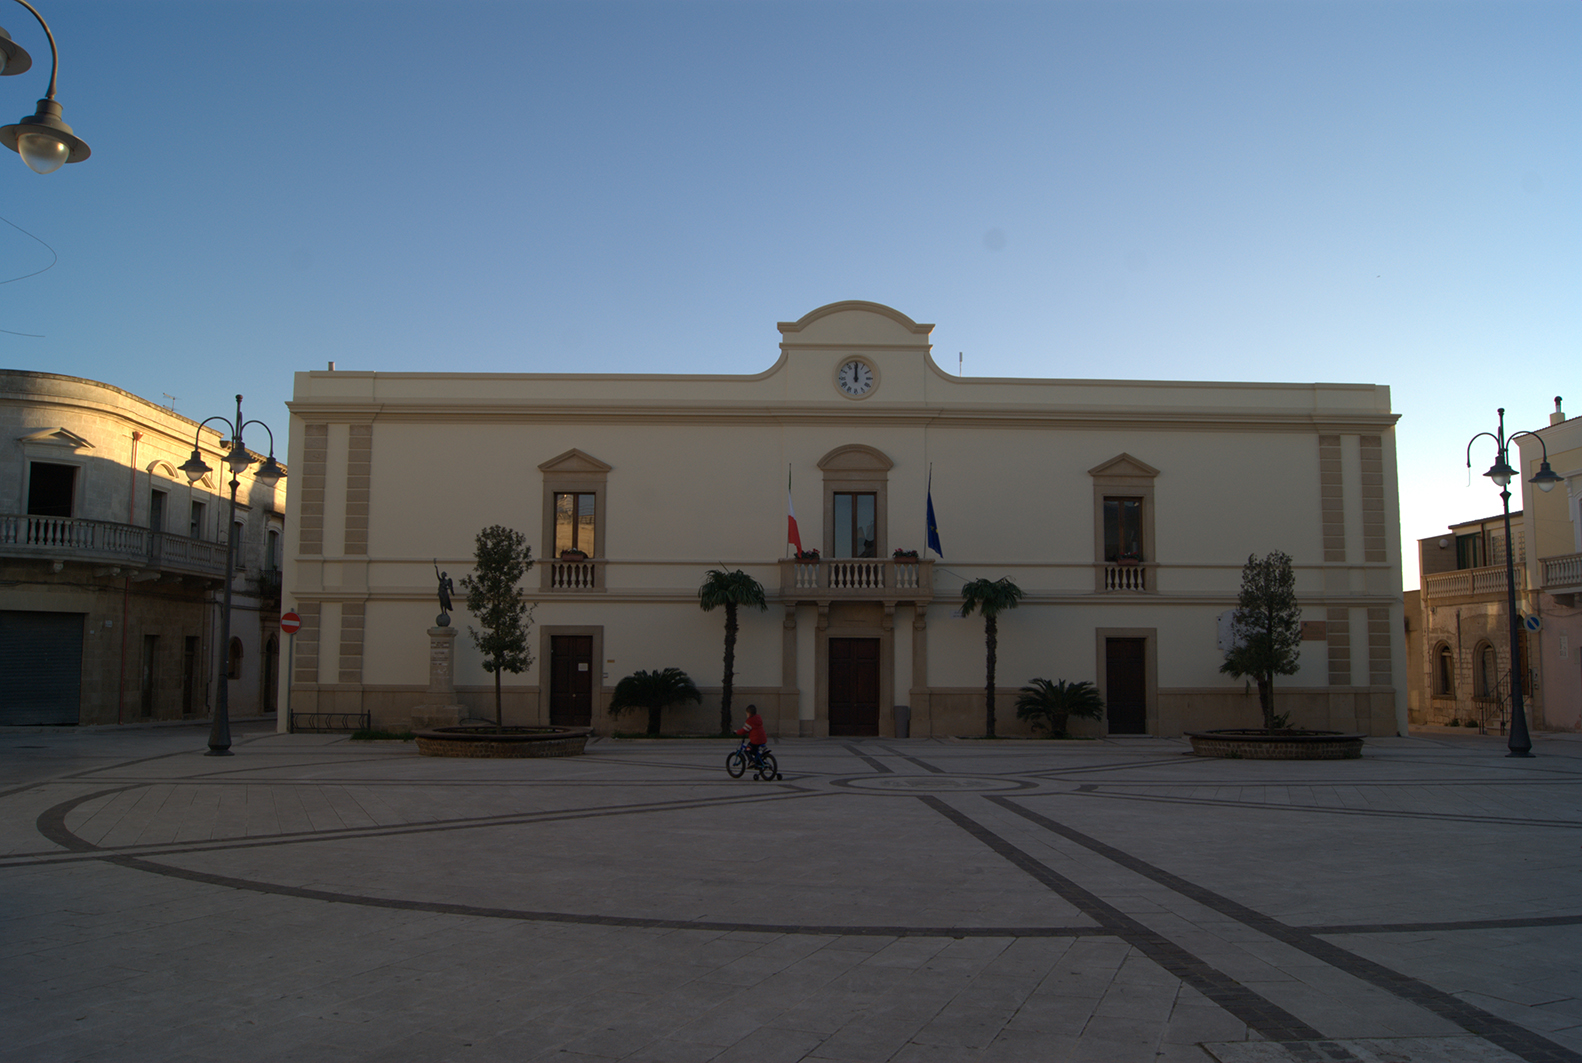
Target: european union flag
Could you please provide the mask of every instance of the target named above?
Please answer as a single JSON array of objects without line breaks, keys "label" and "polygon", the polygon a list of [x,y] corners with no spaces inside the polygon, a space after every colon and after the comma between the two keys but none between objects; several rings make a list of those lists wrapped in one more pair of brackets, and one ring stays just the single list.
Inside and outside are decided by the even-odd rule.
[{"label": "european union flag", "polygon": [[927,534],[926,542],[927,548],[931,549],[942,559],[943,553],[932,501],[931,488],[931,469],[930,471],[927,492],[926,512]]}]

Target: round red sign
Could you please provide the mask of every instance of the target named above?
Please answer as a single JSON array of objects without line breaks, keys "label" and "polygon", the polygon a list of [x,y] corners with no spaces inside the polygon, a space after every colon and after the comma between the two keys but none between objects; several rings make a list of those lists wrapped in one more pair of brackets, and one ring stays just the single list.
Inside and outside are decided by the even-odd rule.
[{"label": "round red sign", "polygon": [[298,631],[301,625],[301,619],[299,615],[294,612],[287,612],[282,615],[280,621],[280,626],[283,632],[288,634],[292,634]]}]

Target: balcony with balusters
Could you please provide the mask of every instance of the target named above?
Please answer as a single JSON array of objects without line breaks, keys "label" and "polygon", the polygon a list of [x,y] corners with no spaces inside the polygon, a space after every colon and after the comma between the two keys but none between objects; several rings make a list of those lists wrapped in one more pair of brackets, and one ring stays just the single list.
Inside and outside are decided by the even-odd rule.
[{"label": "balcony with balusters", "polygon": [[833,558],[816,560],[784,559],[780,561],[780,595],[786,600],[853,601],[905,601],[924,602],[932,600],[932,559],[915,559]]},{"label": "balcony with balusters", "polygon": [[0,514],[0,556],[92,564],[99,567],[224,579],[227,545],[161,533],[143,527],[112,522],[60,517]]}]

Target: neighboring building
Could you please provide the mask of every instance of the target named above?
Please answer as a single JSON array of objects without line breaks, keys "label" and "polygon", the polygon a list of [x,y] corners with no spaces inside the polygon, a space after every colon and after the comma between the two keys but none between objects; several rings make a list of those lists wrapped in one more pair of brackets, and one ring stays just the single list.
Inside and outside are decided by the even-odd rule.
[{"label": "neighboring building", "polygon": [[[1559,398],[1550,425],[1534,435],[1517,436],[1511,458],[1521,471],[1521,508],[1510,513],[1517,609],[1521,621],[1517,641],[1517,669],[1531,730],[1582,731],[1582,610],[1577,609],[1582,574],[1582,420],[1564,418]],[[1511,708],[1511,644],[1503,514],[1452,526],[1447,534],[1418,541],[1422,580],[1418,625],[1423,635],[1414,659],[1411,722],[1473,725],[1504,734]],[[1527,481],[1538,472],[1546,448],[1551,469],[1566,481],[1545,493]]]},{"label": "neighboring building", "polygon": [[[284,532],[285,480],[270,489],[243,473],[237,508],[239,547],[230,647],[217,646],[226,554],[228,490],[218,432],[103,382],[53,374],[0,369],[0,628],[0,724],[89,724],[202,718],[210,713],[220,655],[228,663],[230,714],[244,716],[273,711],[278,685],[280,558]],[[194,485],[177,470],[193,452],[195,436],[204,460],[214,471]]]},{"label": "neighboring building", "polygon": [[[1523,504],[1528,517],[1530,543],[1527,580],[1531,589],[1527,614],[1540,623],[1539,631],[1533,637],[1537,685],[1546,706],[1544,721],[1550,730],[1582,731],[1582,603],[1578,600],[1582,595],[1582,419],[1566,419],[1558,396],[1549,426],[1538,431],[1542,446],[1533,437],[1518,437],[1523,475]],[[1537,472],[1545,447],[1552,471],[1566,479],[1547,493],[1524,481]]]},{"label": "neighboring building", "polygon": [[[1418,707],[1411,718],[1412,723],[1469,725],[1504,734],[1511,706],[1510,632],[1503,514],[1451,526],[1447,534],[1418,541],[1421,579],[1419,655],[1414,664],[1418,671]],[[1518,611],[1526,597],[1526,559],[1523,512],[1511,512]],[[1543,728],[1543,698],[1531,682],[1526,631],[1520,638],[1521,674],[1530,678],[1523,690],[1530,728]]]},{"label": "neighboring building", "polygon": [[[292,408],[287,601],[304,619],[295,647],[294,712],[370,712],[375,726],[406,726],[428,687],[428,631],[436,614],[434,561],[458,580],[470,569],[475,532],[497,522],[525,532],[538,560],[526,583],[536,606],[530,670],[504,678],[506,722],[614,724],[604,709],[618,680],[639,669],[684,668],[701,686],[704,705],[666,713],[667,731],[717,729],[724,616],[699,610],[696,591],[709,568],[745,569],[766,587],[770,612],[742,611],[734,704],[757,703],[773,734],[895,734],[895,706],[909,706],[912,736],[983,733],[984,621],[957,615],[964,581],[1008,576],[1026,591],[1020,607],[999,617],[997,722],[1001,733],[1027,733],[1015,717],[1015,690],[1034,677],[1095,681],[1109,706],[1096,732],[1176,735],[1187,729],[1259,725],[1256,691],[1221,674],[1220,617],[1234,607],[1246,558],[1280,549],[1294,557],[1305,621],[1300,672],[1277,682],[1278,705],[1301,725],[1389,735],[1406,730],[1406,675],[1394,429],[1386,386],[956,378],[930,359],[930,327],[880,305],[847,301],[782,324],[778,362],[742,376],[298,372]],[[465,632],[470,620],[458,590],[456,684],[462,702],[492,718],[493,686]],[[787,474],[804,547],[823,551],[818,563],[787,558]],[[927,554],[924,516],[929,478],[945,561]]]}]

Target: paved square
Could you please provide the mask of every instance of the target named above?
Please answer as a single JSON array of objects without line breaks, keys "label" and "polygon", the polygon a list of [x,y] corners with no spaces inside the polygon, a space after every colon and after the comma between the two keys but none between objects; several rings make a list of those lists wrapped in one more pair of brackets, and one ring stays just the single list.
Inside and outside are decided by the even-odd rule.
[{"label": "paved square", "polygon": [[791,739],[777,743],[782,781],[730,780],[723,741],[593,742],[579,759],[497,761],[420,758],[410,743],[352,743],[343,736],[279,735],[242,724],[232,758],[207,758],[198,727],[0,733],[0,1063],[11,1060],[898,1061],[1030,1060],[1422,1063],[1582,1060],[1582,736],[1539,736],[1533,760],[1506,759],[1500,738],[1440,735],[1369,740],[1363,760],[1317,763],[1199,760],[1182,741],[1144,738],[1084,742]]}]

